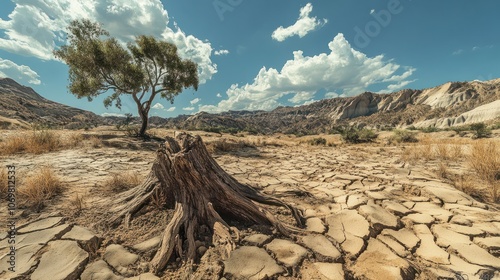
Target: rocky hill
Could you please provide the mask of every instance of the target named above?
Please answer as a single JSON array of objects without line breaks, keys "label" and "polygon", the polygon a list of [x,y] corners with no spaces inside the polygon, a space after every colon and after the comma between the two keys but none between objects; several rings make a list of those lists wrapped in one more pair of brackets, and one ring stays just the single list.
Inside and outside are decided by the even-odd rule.
[{"label": "rocky hill", "polygon": [[295,107],[280,107],[270,111],[233,111],[217,114],[199,113],[193,116],[181,116],[166,120],[167,126],[175,128],[190,129],[211,129],[256,131],[266,133],[276,132],[291,133],[318,133],[327,132],[337,126],[347,124],[359,126],[378,127],[404,127],[412,125],[418,127],[436,126],[441,128],[453,126],[493,120],[500,117],[500,79],[483,82],[478,81],[468,82],[451,82],[432,88],[421,90],[406,89],[389,94],[381,94],[366,92],[354,97],[327,99],[307,105]]},{"label": "rocky hill", "polygon": [[4,126],[12,125],[13,126],[31,123],[42,123],[48,125],[55,125],[78,126],[84,124],[96,124],[101,122],[101,117],[91,112],[75,108],[51,101],[39,95],[32,88],[20,85],[15,81],[9,78],[0,78],[0,120]]}]

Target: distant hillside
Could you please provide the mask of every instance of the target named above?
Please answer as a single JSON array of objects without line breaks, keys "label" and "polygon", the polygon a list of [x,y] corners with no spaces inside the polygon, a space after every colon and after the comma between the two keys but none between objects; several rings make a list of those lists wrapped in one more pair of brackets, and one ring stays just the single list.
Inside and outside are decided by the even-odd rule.
[{"label": "distant hillside", "polygon": [[3,124],[7,124],[9,119],[14,127],[17,122],[22,124],[31,123],[41,123],[51,125],[81,126],[84,124],[96,124],[102,121],[103,118],[91,112],[75,108],[51,101],[39,95],[32,88],[20,85],[15,81],[9,78],[0,78],[0,116]]},{"label": "distant hillside", "polygon": [[[243,130],[267,133],[277,132],[288,133],[301,133],[306,134],[327,132],[336,126],[346,124],[379,128],[384,127],[404,127],[412,125],[418,127],[436,126],[441,128],[459,125],[493,120],[500,117],[500,79],[483,82],[450,82],[437,87],[421,90],[403,90],[389,94],[378,94],[370,92],[366,92],[354,97],[326,99],[307,105],[295,107],[280,107],[271,111],[232,111],[218,114],[200,113],[193,116],[181,116],[165,120],[167,127],[182,129],[205,129],[218,128],[224,130]],[[155,124],[161,124],[156,120]]]}]

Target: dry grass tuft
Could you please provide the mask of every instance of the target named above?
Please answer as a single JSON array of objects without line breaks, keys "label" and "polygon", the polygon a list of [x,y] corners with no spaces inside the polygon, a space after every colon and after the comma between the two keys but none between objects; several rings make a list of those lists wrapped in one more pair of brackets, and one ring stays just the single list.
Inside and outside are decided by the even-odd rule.
[{"label": "dry grass tuft", "polygon": [[448,169],[448,164],[447,166],[446,162],[441,161],[439,164],[437,169],[436,172],[439,177],[445,179],[449,179],[450,173]]},{"label": "dry grass tuft", "polygon": [[103,146],[103,142],[102,141],[99,137],[95,136],[91,136],[88,140],[88,144],[89,143],[91,147],[95,148],[99,148]]},{"label": "dry grass tuft", "polygon": [[468,158],[468,162],[471,169],[475,171],[478,177],[488,183],[490,187],[490,194],[493,201],[497,202],[500,197],[500,148],[497,142],[490,140],[479,140],[471,145],[471,152]]},{"label": "dry grass tuft", "polygon": [[254,144],[244,140],[237,140],[220,139],[222,140],[218,140],[206,143],[207,149],[210,153],[225,153],[230,152],[239,151],[245,148],[257,148]]},{"label": "dry grass tuft", "polygon": [[86,207],[85,198],[83,195],[76,194],[69,200],[71,209],[77,213],[79,213]]},{"label": "dry grass tuft", "polygon": [[107,179],[104,183],[106,189],[112,192],[117,193],[127,190],[140,184],[141,182],[141,178],[137,172],[128,171],[130,172],[120,173],[121,174],[116,173],[112,174],[110,178]]},{"label": "dry grass tuft", "polygon": [[45,130],[35,130],[32,132],[27,134],[13,135],[6,138],[0,143],[0,154],[7,155],[15,154],[24,152],[27,153],[39,154],[54,151],[60,149],[63,145],[61,138],[59,134],[53,131]]},{"label": "dry grass tuft", "polygon": [[20,196],[28,206],[38,209],[41,209],[46,201],[49,200],[62,191],[63,186],[59,178],[50,167],[42,167],[32,175],[24,179],[19,189],[19,194]]},{"label": "dry grass tuft", "polygon": [[67,146],[70,147],[78,147],[84,140],[84,136],[80,133],[73,133],[69,135],[66,141]]},{"label": "dry grass tuft", "polygon": [[479,185],[477,179],[470,175],[462,175],[457,177],[453,182],[454,187],[463,192],[473,197],[478,198],[482,200],[484,200],[484,198],[488,196],[487,190],[486,192],[485,189],[478,186]]},{"label": "dry grass tuft", "polygon": [[8,188],[8,176],[7,169],[5,168],[1,168],[0,171],[0,195],[1,195],[0,199],[4,199],[2,198],[7,194]]}]

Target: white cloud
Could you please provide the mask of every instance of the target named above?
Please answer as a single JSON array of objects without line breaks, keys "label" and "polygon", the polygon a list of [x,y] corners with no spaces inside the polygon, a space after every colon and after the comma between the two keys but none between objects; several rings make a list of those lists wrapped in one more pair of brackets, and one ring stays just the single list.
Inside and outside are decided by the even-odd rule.
[{"label": "white cloud", "polygon": [[476,51],[480,49],[479,48],[478,46],[474,46],[472,49],[472,51]]},{"label": "white cloud", "polygon": [[196,98],[190,101],[191,106],[192,105],[196,104],[202,100],[200,98]]},{"label": "white cloud", "polygon": [[334,98],[339,97],[339,94],[335,92],[328,92],[325,94],[325,98]]},{"label": "white cloud", "polygon": [[214,53],[214,55],[218,56],[223,55],[225,55],[229,54],[229,50],[221,49],[223,50],[216,50]]},{"label": "white cloud", "polygon": [[125,114],[117,113],[102,113],[101,116],[104,117],[125,117]]},{"label": "white cloud", "polygon": [[184,111],[194,111],[195,109],[195,107],[186,107],[182,108]]},{"label": "white cloud", "polygon": [[371,9],[370,12],[370,14],[374,14],[375,13],[375,9]]},{"label": "white cloud", "polygon": [[153,109],[160,110],[166,109],[165,108],[162,104],[158,103],[154,104],[151,108]]},{"label": "white cloud", "polygon": [[107,0],[99,1],[77,0],[39,0],[35,1],[17,0],[15,8],[9,15],[7,20],[0,19],[0,31],[5,31],[5,36],[0,39],[0,49],[17,54],[39,58],[43,60],[54,60],[52,52],[56,45],[60,45],[65,43],[64,35],[67,27],[72,20],[84,18],[99,22],[115,37],[123,43],[133,40],[134,36],[142,34],[154,36],[176,44],[180,55],[184,58],[188,58],[198,63],[200,83],[204,83],[217,73],[217,66],[211,60],[212,48],[210,42],[205,42],[191,35],[186,35],[180,28],[174,27],[175,31],[168,27],[169,19],[168,14],[160,0],[131,1],[127,0]]},{"label": "white cloud", "polygon": [[410,83],[408,79],[416,69],[409,67],[403,67],[386,58],[382,55],[371,57],[353,49],[340,32],[329,44],[330,53],[321,53],[315,56],[303,56],[303,51],[295,51],[293,59],[286,62],[280,71],[276,69],[263,67],[259,72],[252,83],[241,86],[234,84],[226,91],[228,98],[221,101],[216,105],[208,105],[200,106],[200,111],[217,112],[232,110],[270,110],[280,105],[278,99],[291,94],[289,101],[299,103],[311,99],[317,91],[324,90],[330,92],[335,91],[344,96],[353,96],[361,93],[373,85],[381,85],[386,87],[383,91],[400,89]]},{"label": "white cloud", "polygon": [[281,26],[276,29],[272,34],[272,38],[277,41],[281,42],[290,37],[297,35],[301,38],[305,36],[310,32],[322,26],[327,23],[327,19],[319,20],[315,17],[309,17],[309,15],[312,11],[313,7],[311,3],[309,3],[300,9],[300,15],[297,21],[293,25],[286,27]]},{"label": "white cloud", "polygon": [[455,51],[451,54],[454,55],[459,55],[463,53],[465,51],[463,49],[459,49]]},{"label": "white cloud", "polygon": [[219,93],[218,92],[216,96],[219,98],[222,98],[222,95]]},{"label": "white cloud", "polygon": [[171,112],[175,111],[176,107],[171,107],[165,111],[170,112]]},{"label": "white cloud", "polygon": [[38,85],[42,82],[39,79],[39,75],[29,67],[24,65],[19,65],[9,60],[0,58],[0,77],[8,77],[13,79],[22,84],[28,83]]}]

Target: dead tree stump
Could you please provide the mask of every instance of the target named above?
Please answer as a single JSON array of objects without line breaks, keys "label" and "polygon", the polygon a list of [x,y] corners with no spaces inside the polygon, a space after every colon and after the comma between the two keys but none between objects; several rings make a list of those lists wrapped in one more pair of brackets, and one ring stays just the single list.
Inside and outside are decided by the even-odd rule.
[{"label": "dead tree stump", "polygon": [[[284,235],[288,235],[294,227],[282,224],[262,205],[283,206],[289,209],[294,217],[298,226],[302,227],[302,218],[300,213],[293,207],[281,201],[262,194],[249,186],[240,183],[234,178],[224,171],[210,155],[200,137],[186,134],[180,134],[175,138],[167,137],[165,142],[157,152],[157,157],[150,173],[143,183],[123,194],[115,207],[111,209],[114,214],[110,222],[115,225],[119,224],[124,219],[127,226],[132,216],[144,206],[155,192],[159,190],[167,197],[171,207],[175,209],[173,216],[165,229],[160,247],[151,262],[151,267],[154,272],[163,270],[174,253],[186,261],[194,261],[197,257],[195,241],[201,226],[207,226],[211,231],[213,245],[225,246],[227,254],[236,247],[230,233],[237,233],[237,229],[229,225],[222,217],[227,217],[234,221],[238,221],[251,224],[266,225],[273,227]],[[187,244],[187,248],[182,248],[183,244]]]}]

